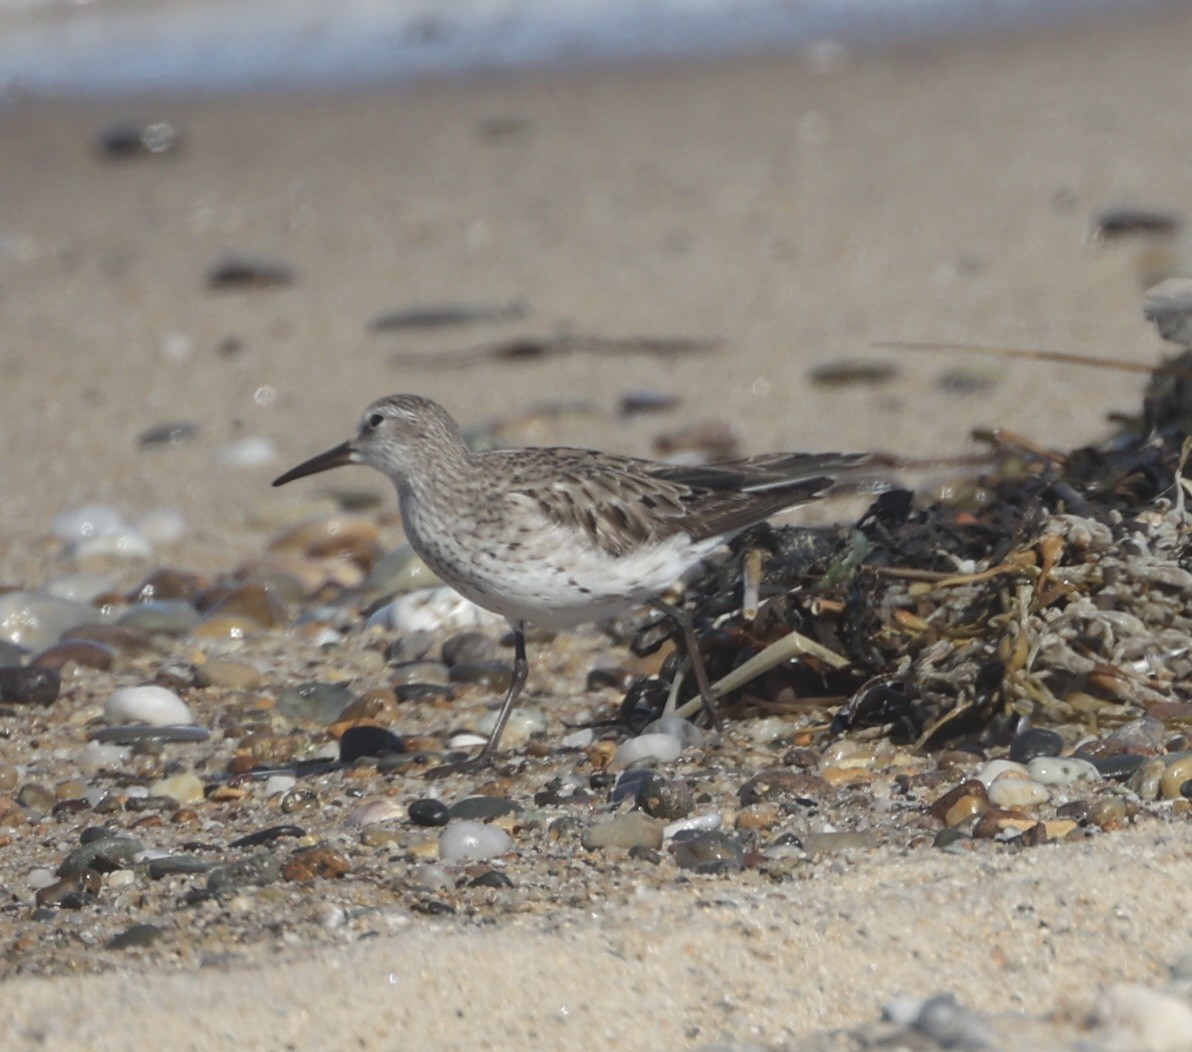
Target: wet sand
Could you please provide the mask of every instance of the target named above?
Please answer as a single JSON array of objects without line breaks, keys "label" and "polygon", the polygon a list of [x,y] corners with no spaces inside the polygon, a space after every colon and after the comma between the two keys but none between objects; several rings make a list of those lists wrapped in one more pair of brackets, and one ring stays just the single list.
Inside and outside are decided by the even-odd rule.
[{"label": "wet sand", "polygon": [[[880,449],[907,456],[965,454],[973,427],[998,425],[1065,449],[1103,434],[1105,411],[1137,406],[1140,377],[1021,361],[902,356],[892,383],[827,390],[807,384],[809,368],[845,358],[891,358],[873,340],[920,339],[1052,348],[1153,362],[1161,348],[1138,306],[1155,245],[1090,240],[1090,218],[1112,205],[1187,209],[1187,48],[1190,8],[1017,39],[941,44],[846,56],[830,69],[803,58],[538,79],[451,83],[325,97],[147,101],[85,106],[23,100],[0,112],[1,423],[0,582],[33,586],[65,568],[47,534],[53,514],[90,500],[111,503],[130,516],[164,505],[184,510],[189,531],[157,561],[204,571],[226,570],[259,548],[294,495],[268,489],[277,472],[347,436],[365,402],[388,391],[418,391],[444,402],[466,426],[520,414],[541,402],[587,400],[595,411],[536,421],[519,438],[648,454],[655,432],[711,418],[738,424],[746,449]],[[1177,897],[1192,840],[1180,823],[980,863],[879,853],[770,902],[761,894],[739,913],[680,887],[607,915],[596,901],[566,917],[474,931],[463,921],[403,931],[309,960],[279,946],[277,963],[259,951],[233,970],[180,971],[146,961],[99,977],[13,980],[0,989],[13,1047],[133,1048],[150,1036],[177,1047],[341,1045],[431,1047],[684,1047],[722,1038],[783,1042],[814,1029],[871,1020],[890,995],[947,988],[982,1010],[1084,1013],[1112,981],[1151,981],[1188,948]],[[722,351],[673,359],[587,354],[449,370],[390,363],[390,356],[563,331],[611,337],[719,337]],[[394,307],[522,300],[531,308],[522,321],[403,335],[368,332],[369,319]],[[113,119],[175,120],[187,137],[178,157],[115,162],[97,156],[95,138]],[[296,280],[282,289],[208,290],[207,268],[232,253],[288,263]],[[214,452],[245,434],[271,438],[279,459],[255,469],[219,466]],[[629,389],[667,390],[683,398],[674,414],[620,420],[616,400]],[[138,447],[143,429],[175,420],[198,425],[195,440],[159,450]],[[990,953],[1019,888],[1041,920]],[[994,382],[974,396],[941,390],[940,373],[961,366]],[[389,496],[382,482],[363,472],[348,483]]]}]

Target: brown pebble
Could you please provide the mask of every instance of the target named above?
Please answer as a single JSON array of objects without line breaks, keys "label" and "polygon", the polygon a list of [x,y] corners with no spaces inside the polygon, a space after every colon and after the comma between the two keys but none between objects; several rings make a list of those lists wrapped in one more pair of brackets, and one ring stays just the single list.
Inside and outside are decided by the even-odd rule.
[{"label": "brown pebble", "polygon": [[83,640],[73,640],[55,644],[42,650],[30,659],[30,664],[38,667],[47,668],[60,672],[68,664],[105,671],[111,669],[114,657],[113,649],[100,643]]},{"label": "brown pebble", "polygon": [[77,909],[95,900],[102,887],[102,876],[94,870],[86,869],[38,890],[35,895],[35,900],[40,907],[57,906]]},{"label": "brown pebble", "polygon": [[739,802],[744,806],[754,803],[780,798],[814,799],[830,794],[832,789],[828,782],[814,774],[778,768],[764,771],[748,780],[738,791]]},{"label": "brown pebble", "polygon": [[343,721],[356,721],[369,720],[380,726],[388,726],[398,718],[397,699],[393,691],[383,688],[377,688],[367,692],[347,705],[341,714]]},{"label": "brown pebble", "polygon": [[1093,824],[1106,831],[1114,831],[1122,828],[1126,821],[1126,805],[1121,799],[1114,797],[1105,797],[1093,803],[1089,811],[1089,821]]},{"label": "brown pebble", "polygon": [[[986,788],[982,782],[976,779],[970,779],[961,783],[937,799],[929,808],[930,813],[939,821],[948,826],[957,824],[965,819],[957,817],[957,821],[948,821],[947,817],[962,800],[968,799],[974,802],[966,805],[968,815],[983,813],[988,809],[988,797]],[[978,809],[977,802],[984,802],[985,806]]]},{"label": "brown pebble", "polygon": [[1182,786],[1192,778],[1192,754],[1173,760],[1166,768],[1160,782],[1160,794],[1163,799],[1173,800],[1182,798]]},{"label": "brown pebble", "polygon": [[293,854],[282,867],[281,873],[284,880],[294,882],[306,882],[319,878],[339,878],[351,872],[351,864],[344,855],[330,848],[321,846],[304,849]]},{"label": "brown pebble", "polygon": [[8,792],[15,788],[19,780],[19,772],[18,768],[10,764],[0,763],[0,792]]},{"label": "brown pebble", "polygon": [[229,614],[206,617],[190,632],[191,638],[202,641],[218,641],[243,639],[261,632],[263,626],[253,619],[242,615]]},{"label": "brown pebble", "polygon": [[783,816],[779,808],[771,803],[755,803],[741,809],[737,815],[733,826],[740,830],[764,830],[772,828],[780,822]]},{"label": "brown pebble", "polygon": [[204,586],[203,581],[195,575],[172,569],[164,568],[154,571],[126,595],[126,601],[130,603],[145,602],[156,600],[191,600]]},{"label": "brown pebble", "polygon": [[376,524],[370,518],[343,514],[334,514],[302,523],[273,538],[268,545],[269,552],[301,554],[309,558],[335,558],[351,561],[365,569],[372,568],[382,553]]},{"label": "brown pebble", "polygon": [[990,839],[1007,829],[1029,829],[1038,823],[1038,819],[1029,816],[1018,810],[1002,808],[990,808],[978,820],[973,830],[973,838],[978,839]]},{"label": "brown pebble", "polygon": [[24,811],[16,801],[9,796],[0,796],[0,828],[12,828],[27,824],[28,819]]},{"label": "brown pebble", "polygon": [[250,662],[230,660],[211,660],[200,665],[195,669],[194,678],[196,686],[244,690],[251,689],[259,685],[263,679],[261,671]]},{"label": "brown pebble", "polygon": [[77,627],[63,634],[61,642],[80,640],[97,643],[120,653],[134,655],[155,652],[157,648],[151,636],[135,629],[109,624],[94,623]]},{"label": "brown pebble", "polygon": [[203,609],[204,620],[219,617],[234,617],[250,619],[263,629],[275,628],[288,620],[285,605],[263,583],[248,581],[227,592],[213,604]]}]

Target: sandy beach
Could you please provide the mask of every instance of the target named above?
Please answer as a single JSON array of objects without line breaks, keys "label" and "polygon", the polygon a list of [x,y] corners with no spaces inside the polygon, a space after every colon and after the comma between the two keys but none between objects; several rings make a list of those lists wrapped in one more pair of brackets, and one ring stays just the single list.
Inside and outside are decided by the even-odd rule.
[{"label": "sandy beach", "polygon": [[[70,568],[49,533],[55,514],[92,501],[112,504],[130,519],[161,506],[181,510],[187,529],[151,562],[211,574],[232,569],[331,487],[393,498],[384,481],[364,471],[274,491],[271,478],[349,435],[363,406],[379,394],[412,390],[444,402],[467,428],[530,415],[504,434],[517,442],[587,446],[653,456],[657,434],[712,420],[737,427],[743,453],[777,449],[880,450],[911,459],[973,453],[972,429],[999,426],[1066,450],[1106,433],[1105,413],[1136,409],[1144,377],[1055,364],[881,351],[875,341],[922,340],[1054,349],[1154,363],[1163,346],[1139,308],[1147,284],[1192,265],[1179,240],[1096,239],[1093,221],[1108,208],[1134,207],[1188,213],[1188,6],[1030,36],[916,44],[880,51],[417,85],[324,95],[125,100],[91,105],[19,98],[0,111],[0,437],[0,584],[33,588]],[[617,902],[581,901],[496,921],[387,915],[369,937],[310,947],[286,937],[217,955],[132,955],[118,966],[29,966],[0,985],[7,1048],[185,1048],[534,1048],[835,1047],[810,1034],[872,1022],[893,996],[950,991],[974,1010],[1047,1018],[1029,1047],[1068,1047],[1113,983],[1156,984],[1192,946],[1185,917],[1192,834],[1178,816],[1074,845],[962,857],[915,848],[863,851],[794,884],[683,882],[634,890],[627,872]],[[434,357],[496,340],[560,335],[717,341],[716,349],[673,355],[599,350],[446,369]],[[431,330],[371,331],[376,316],[402,308],[525,302],[522,318]],[[183,132],[176,155],[116,160],[96,147],[115,122],[165,121]],[[293,279],[279,287],[210,288],[210,268],[233,257],[285,265]],[[823,387],[808,380],[816,366],[860,359],[896,365],[887,383]],[[623,417],[619,400],[637,390],[677,396],[673,412]],[[256,435],[276,452],[256,467],[228,464],[221,450]],[[146,429],[181,422],[194,429],[188,441],[147,447]],[[957,394],[940,377],[960,369],[983,385]],[[29,908],[30,892],[5,882],[10,913]],[[121,587],[136,584],[148,566],[134,561],[118,571]]]}]

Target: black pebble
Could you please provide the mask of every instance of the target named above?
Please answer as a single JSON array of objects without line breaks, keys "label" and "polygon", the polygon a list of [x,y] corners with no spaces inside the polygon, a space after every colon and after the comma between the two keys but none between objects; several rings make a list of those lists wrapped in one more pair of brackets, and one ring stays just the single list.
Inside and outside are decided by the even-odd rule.
[{"label": "black pebble", "polygon": [[1062,753],[1064,746],[1063,738],[1055,731],[1045,728],[1031,728],[1015,736],[1009,747],[1009,759],[1015,762],[1024,764],[1037,757],[1055,757]]},{"label": "black pebble", "polygon": [[58,673],[48,668],[31,666],[27,667],[0,667],[0,702],[48,705],[53,703],[58,697],[60,688],[60,678]]},{"label": "black pebble", "polygon": [[387,754],[402,753],[406,750],[404,743],[400,737],[383,728],[367,726],[355,726],[346,730],[340,739],[340,762],[347,764],[363,757],[377,757]]},{"label": "black pebble", "polygon": [[423,798],[413,801],[408,808],[409,818],[417,825],[427,827],[444,826],[450,821],[450,814],[447,806],[439,800],[431,798]]}]

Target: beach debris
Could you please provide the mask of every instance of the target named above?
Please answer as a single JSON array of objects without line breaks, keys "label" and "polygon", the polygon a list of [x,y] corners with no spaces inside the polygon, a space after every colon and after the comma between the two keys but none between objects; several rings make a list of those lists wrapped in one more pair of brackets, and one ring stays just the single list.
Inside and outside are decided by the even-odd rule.
[{"label": "beach debris", "polygon": [[522,319],[529,314],[529,305],[525,300],[519,299],[508,302],[495,304],[475,303],[449,303],[433,305],[401,308],[384,312],[374,317],[369,323],[368,328],[375,333],[398,332],[412,330],[432,330],[462,326],[514,321]]}]

